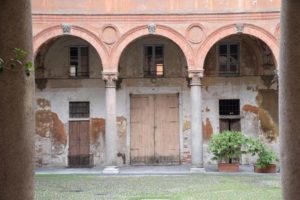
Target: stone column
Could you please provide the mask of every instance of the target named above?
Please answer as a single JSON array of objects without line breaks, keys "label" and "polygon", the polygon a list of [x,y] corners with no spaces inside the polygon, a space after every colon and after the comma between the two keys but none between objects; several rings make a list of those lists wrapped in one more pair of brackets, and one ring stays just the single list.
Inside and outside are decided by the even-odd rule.
[{"label": "stone column", "polygon": [[105,135],[106,165],[108,166],[112,166],[117,165],[118,136],[117,131],[116,110],[116,81],[118,78],[118,73],[111,73],[103,72],[103,79],[105,80],[106,84],[106,116],[105,131]]},{"label": "stone column", "polygon": [[[34,129],[35,124],[33,107],[34,103],[34,72],[29,77],[25,75],[24,66],[18,64],[15,70],[10,70],[9,65],[5,65],[9,68],[3,71],[0,75],[0,166],[0,199],[31,200],[34,198],[33,173]],[[30,0],[2,0],[0,16],[1,21],[0,32],[0,57],[6,61],[13,57],[13,48],[21,48],[29,54],[24,62],[32,60],[32,33],[31,10],[31,5]]]},{"label": "stone column", "polygon": [[300,1],[296,0],[282,0],[281,17],[281,31],[280,54],[279,77],[279,124],[281,148],[281,172],[283,188],[283,198],[287,200],[294,199],[299,199],[300,195],[300,126],[299,119],[300,121],[300,39],[299,35],[300,25]]},{"label": "stone column", "polygon": [[203,144],[202,123],[202,104],[201,83],[201,77],[203,77],[203,71],[201,70],[190,70],[189,73],[189,78],[191,78],[190,86],[191,88],[190,92],[191,106],[191,129],[192,151],[192,163],[193,167],[198,168],[203,168]]}]

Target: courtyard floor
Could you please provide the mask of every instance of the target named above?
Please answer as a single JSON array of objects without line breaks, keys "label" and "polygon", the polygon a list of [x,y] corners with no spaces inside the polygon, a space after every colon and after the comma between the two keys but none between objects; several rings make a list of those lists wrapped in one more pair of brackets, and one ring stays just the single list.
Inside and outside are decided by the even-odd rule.
[{"label": "courtyard floor", "polygon": [[36,175],[35,192],[35,200],[73,200],[124,199],[136,200],[157,199],[164,200],[168,199],[172,200],[191,199],[200,200],[204,199],[211,200],[217,199],[218,200],[269,200],[281,199],[280,174],[257,174],[245,171],[240,173],[222,173],[210,172],[198,174],[185,173],[184,168],[177,168],[177,173],[173,170],[174,173],[151,173],[150,167],[145,173],[134,173],[128,169],[129,173],[121,173],[118,175],[105,175],[96,173],[96,169],[92,169],[95,171],[70,169],[60,170],[48,170],[38,171]]}]

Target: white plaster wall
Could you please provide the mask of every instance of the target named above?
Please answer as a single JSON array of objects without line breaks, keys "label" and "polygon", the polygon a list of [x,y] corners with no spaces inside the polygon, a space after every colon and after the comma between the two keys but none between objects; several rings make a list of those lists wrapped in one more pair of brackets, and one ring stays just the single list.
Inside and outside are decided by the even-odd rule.
[{"label": "white plaster wall", "polygon": [[[90,120],[88,119],[69,119],[69,102],[74,101],[90,101],[90,118],[105,118],[105,95],[104,80],[65,80],[64,81],[58,80],[49,80],[47,84],[51,87],[52,83],[56,85],[65,85],[59,82],[73,82],[81,82],[82,87],[67,88],[48,88],[41,91],[39,90],[36,91],[36,99],[44,99],[49,101],[51,105],[51,111],[57,114],[59,118],[65,126],[65,130],[68,136],[68,124],[69,120]],[[45,162],[50,166],[68,166],[68,141],[66,146],[65,146],[62,154],[56,158],[44,158]],[[36,142],[36,146],[43,146],[42,150],[43,149],[48,149],[47,140],[46,143],[42,137],[37,136]],[[100,152],[94,159],[94,163],[97,165],[102,162],[103,162],[104,152]],[[96,149],[91,144],[91,152],[99,151],[103,147],[97,147]],[[103,137],[98,138],[98,143],[103,144]]]},{"label": "white plaster wall", "polygon": [[[191,146],[190,127],[186,129],[184,127],[186,122],[190,122],[190,94],[188,88],[183,88],[179,86],[169,87],[160,86],[156,87],[123,87],[117,91],[117,116],[122,116],[127,119],[126,152],[126,156],[129,160],[130,154],[130,94],[151,94],[174,93],[180,93],[180,103],[179,107],[180,117],[180,151],[181,161],[185,160],[185,156],[189,155]],[[224,84],[224,80],[220,79],[218,83],[214,83],[214,85],[208,85],[207,90],[204,80],[204,85],[202,90],[203,94],[203,109],[202,109],[203,123],[208,118],[213,128],[214,133],[219,132],[219,99],[226,99],[233,98],[240,99],[241,108],[246,104],[258,106],[256,102],[257,91],[248,90],[247,87],[256,88],[258,84],[260,88],[264,88],[263,83],[261,82],[259,77],[255,78],[250,78],[253,80],[233,80],[241,78],[229,78],[227,83]],[[99,80],[93,80],[93,88],[53,88],[37,92],[37,98],[43,98],[49,100],[51,103],[51,110],[59,115],[60,120],[67,125],[69,118],[69,101],[90,101],[90,118],[105,118],[105,90],[103,81]],[[263,136],[259,127],[259,120],[256,114],[241,111],[241,129],[244,134],[256,138],[263,137]],[[204,157],[205,163],[211,163],[211,156],[208,152],[207,147],[207,141],[204,144]],[[252,163],[254,160],[249,157],[244,156],[242,160],[243,163]],[[274,142],[270,145],[276,152],[279,149],[278,142]],[[102,162],[103,156],[100,152],[101,158],[95,162],[97,165]],[[63,159],[65,166],[67,166],[67,151],[65,151],[66,155],[66,159]],[[98,141],[103,144],[105,141]],[[53,162],[58,163],[59,159]],[[43,145],[47,146],[43,141]]]},{"label": "white plaster wall", "polygon": [[[203,93],[203,112],[202,110],[203,122],[207,117],[212,125],[214,133],[219,133],[220,128],[219,121],[219,99],[240,99],[241,130],[243,134],[253,138],[260,138],[264,140],[272,149],[278,153],[279,149],[279,141],[267,142],[262,132],[260,124],[260,120],[257,114],[249,112],[243,110],[244,105],[251,105],[255,107],[259,107],[257,100],[258,90],[261,89],[268,89],[262,81],[260,76],[254,76],[249,77],[230,77],[224,78],[218,77],[208,77],[204,78],[204,83],[202,91]],[[242,156],[242,163],[245,164],[253,163],[255,160],[255,158],[248,156]],[[204,156],[205,163],[211,163],[211,156],[206,150]],[[273,84],[271,88],[275,88],[277,84]],[[203,148],[207,149],[207,144],[205,144]],[[210,111],[205,111],[208,109]]]}]

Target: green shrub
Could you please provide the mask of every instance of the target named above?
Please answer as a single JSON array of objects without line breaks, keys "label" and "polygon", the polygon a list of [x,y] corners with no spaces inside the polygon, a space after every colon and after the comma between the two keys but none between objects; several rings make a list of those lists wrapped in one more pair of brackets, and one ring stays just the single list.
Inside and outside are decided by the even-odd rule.
[{"label": "green shrub", "polygon": [[253,156],[257,154],[258,158],[255,165],[259,168],[263,168],[273,163],[273,162],[278,160],[275,153],[271,150],[268,149],[264,143],[260,140],[255,140],[250,138],[248,139],[247,140],[247,152],[253,155]]},{"label": "green shrub", "polygon": [[218,134],[214,134],[210,140],[208,145],[209,147],[209,151],[213,153],[214,155],[213,160],[218,160],[219,162],[232,163],[233,159],[235,158],[239,158],[244,151],[242,151],[242,147],[246,142],[246,138],[241,132],[233,131],[225,131],[223,132]]}]

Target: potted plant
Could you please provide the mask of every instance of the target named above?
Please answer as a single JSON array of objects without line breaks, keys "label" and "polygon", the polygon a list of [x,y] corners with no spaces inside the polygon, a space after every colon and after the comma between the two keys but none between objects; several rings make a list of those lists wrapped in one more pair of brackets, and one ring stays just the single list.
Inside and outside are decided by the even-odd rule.
[{"label": "potted plant", "polygon": [[221,172],[235,172],[239,171],[239,159],[242,153],[244,153],[242,150],[242,146],[245,144],[246,140],[245,136],[240,132],[234,131],[225,131],[218,134],[214,134],[210,140],[208,146],[209,144],[209,151],[214,154],[213,160],[217,160],[218,162],[218,170]]},{"label": "potted plant", "polygon": [[276,173],[276,166],[274,163],[274,161],[278,161],[278,160],[275,153],[271,150],[268,149],[264,143],[260,140],[258,140],[248,139],[247,144],[248,151],[247,149],[247,151],[253,155],[257,155],[259,157],[258,158],[254,166],[254,172],[259,173]]}]

